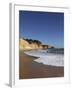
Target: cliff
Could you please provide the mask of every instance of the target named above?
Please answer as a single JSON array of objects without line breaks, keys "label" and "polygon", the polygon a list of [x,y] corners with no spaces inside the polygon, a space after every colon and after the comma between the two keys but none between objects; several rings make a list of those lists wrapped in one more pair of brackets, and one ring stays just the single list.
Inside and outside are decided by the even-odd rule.
[{"label": "cliff", "polygon": [[22,39],[20,39],[19,42],[19,49],[23,50],[24,48],[24,50],[27,49],[31,49],[30,45],[29,44],[26,40]]},{"label": "cliff", "polygon": [[53,46],[47,45],[43,45],[42,42],[41,42],[38,40],[26,39],[22,38],[20,39],[19,40],[19,49],[21,50],[25,50],[38,49],[44,49],[53,48]]}]

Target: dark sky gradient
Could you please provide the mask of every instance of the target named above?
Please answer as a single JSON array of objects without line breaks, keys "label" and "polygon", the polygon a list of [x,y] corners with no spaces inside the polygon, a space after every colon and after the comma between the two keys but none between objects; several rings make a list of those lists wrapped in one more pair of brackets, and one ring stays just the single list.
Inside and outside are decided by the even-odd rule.
[{"label": "dark sky gradient", "polygon": [[22,37],[32,39],[40,40],[43,44],[47,44],[52,45],[56,47],[64,47],[64,13],[47,12],[43,12],[31,11],[19,11],[19,30],[20,38]]}]

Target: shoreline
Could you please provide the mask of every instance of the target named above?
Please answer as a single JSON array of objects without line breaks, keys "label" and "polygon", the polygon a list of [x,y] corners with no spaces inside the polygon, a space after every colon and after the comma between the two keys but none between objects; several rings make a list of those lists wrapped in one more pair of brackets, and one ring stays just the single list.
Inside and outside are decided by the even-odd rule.
[{"label": "shoreline", "polygon": [[25,54],[24,51],[25,50],[20,50],[19,53],[19,79],[25,79],[38,78],[44,78],[57,77],[64,77],[64,67],[55,66],[47,65],[43,65],[45,64],[35,62],[34,60],[38,58],[36,57],[30,56]]}]

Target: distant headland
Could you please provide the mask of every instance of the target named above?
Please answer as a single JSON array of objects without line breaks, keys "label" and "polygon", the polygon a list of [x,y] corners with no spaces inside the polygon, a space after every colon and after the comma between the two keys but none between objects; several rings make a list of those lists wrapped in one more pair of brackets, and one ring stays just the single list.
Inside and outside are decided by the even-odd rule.
[{"label": "distant headland", "polygon": [[19,49],[21,50],[25,50],[38,49],[43,49],[54,48],[54,46],[42,44],[42,42],[38,40],[29,39],[21,38],[19,40]]}]

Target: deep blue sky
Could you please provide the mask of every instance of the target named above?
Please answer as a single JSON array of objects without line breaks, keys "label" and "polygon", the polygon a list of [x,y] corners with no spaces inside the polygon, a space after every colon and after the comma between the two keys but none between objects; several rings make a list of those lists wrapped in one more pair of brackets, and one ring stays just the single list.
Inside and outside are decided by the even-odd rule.
[{"label": "deep blue sky", "polygon": [[32,39],[40,40],[43,44],[47,44],[52,45],[56,47],[64,47],[64,13],[49,12],[44,12],[30,11],[19,11],[19,30],[20,38],[22,37]]}]

